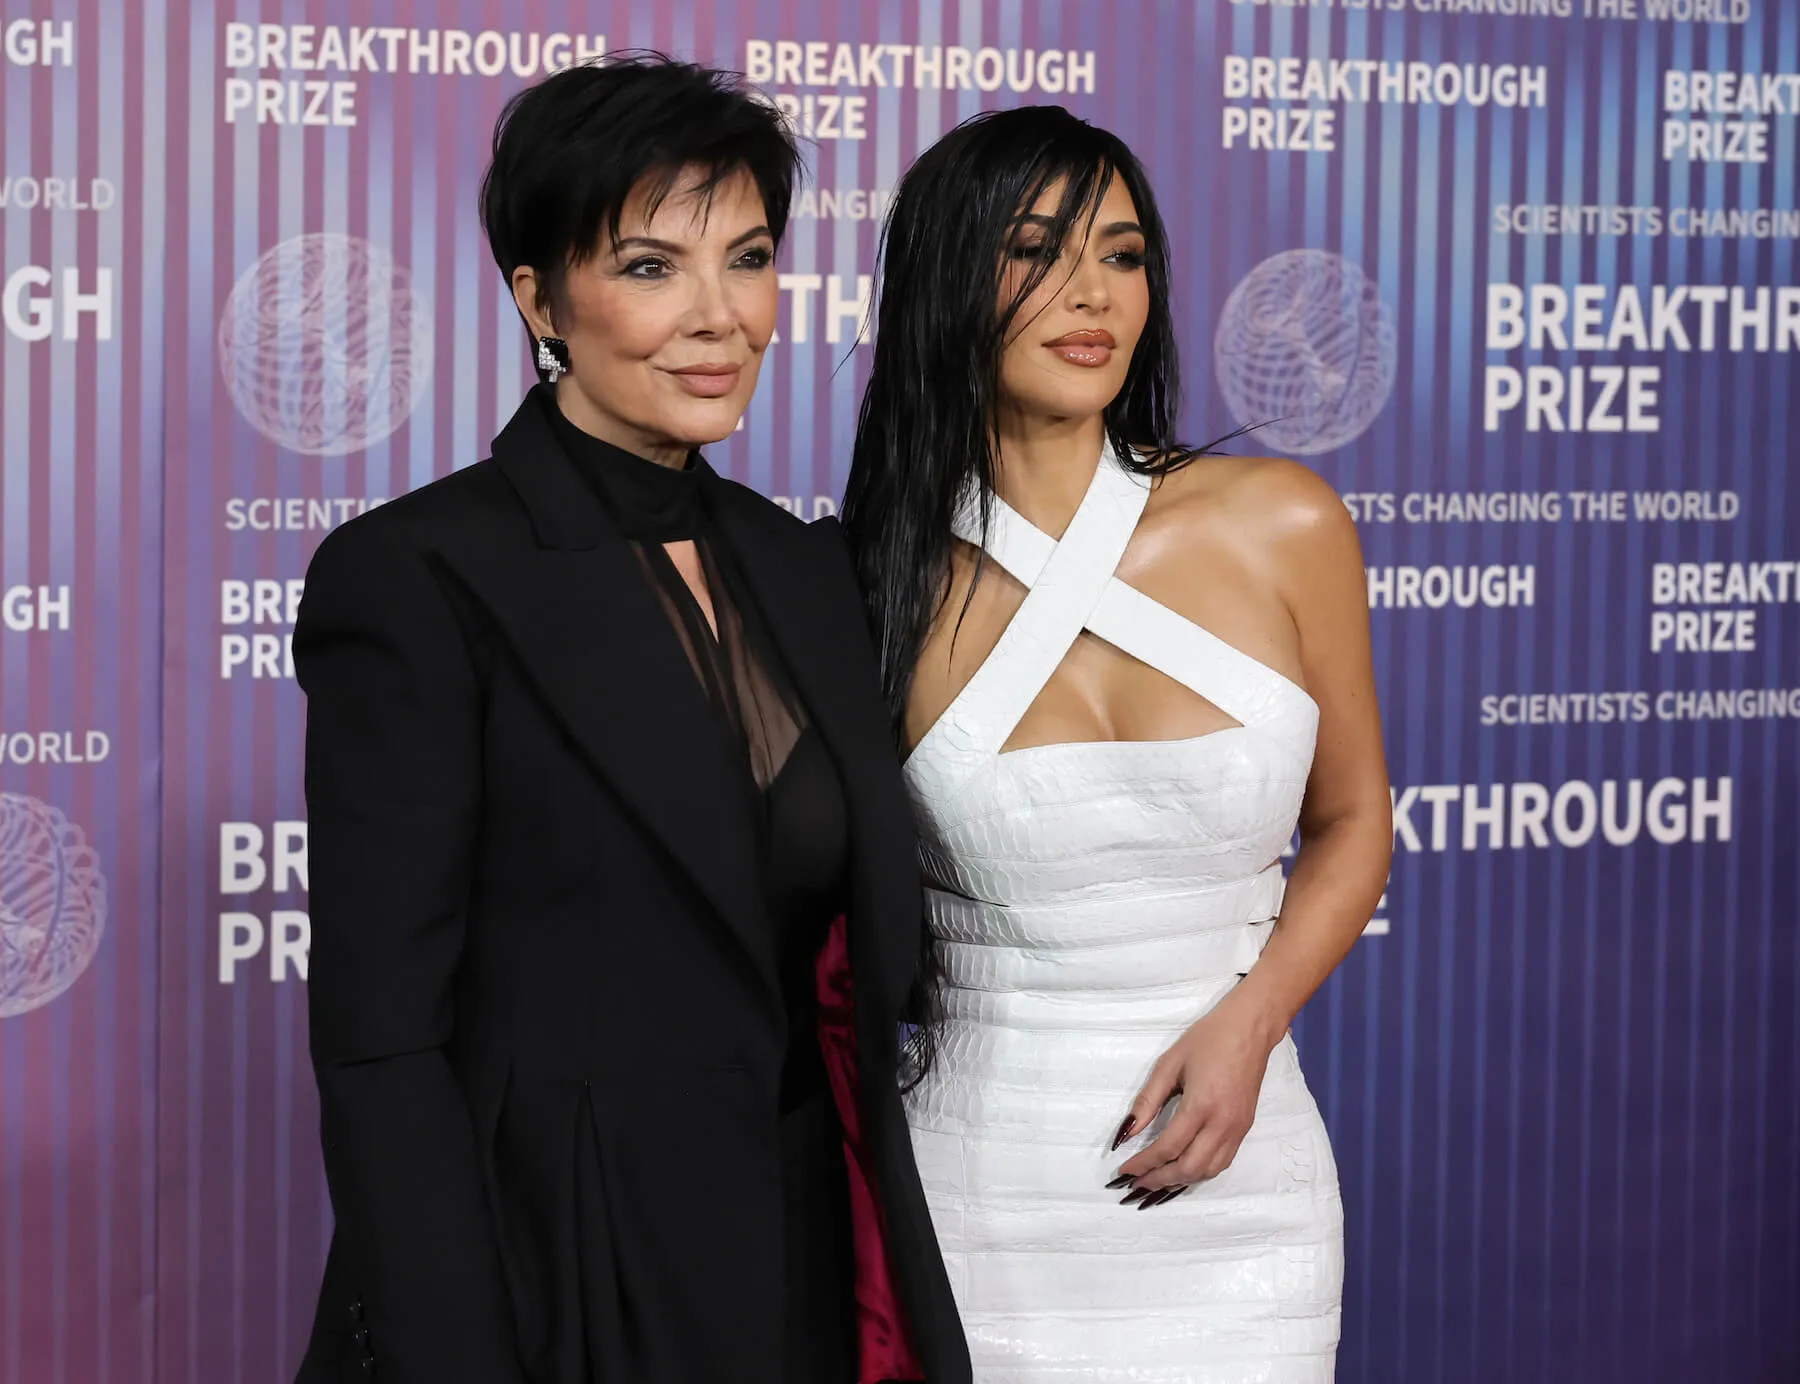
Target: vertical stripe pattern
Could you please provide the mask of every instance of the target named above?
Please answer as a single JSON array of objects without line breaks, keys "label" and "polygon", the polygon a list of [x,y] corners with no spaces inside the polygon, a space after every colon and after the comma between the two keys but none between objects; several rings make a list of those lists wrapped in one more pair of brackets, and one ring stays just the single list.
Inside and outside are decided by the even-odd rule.
[{"label": "vertical stripe pattern", "polygon": [[[1795,212],[1800,126],[1791,101],[1765,121],[1767,159],[1744,163],[1664,151],[1668,71],[1800,74],[1800,0],[1747,0],[1740,23],[1626,21],[1502,13],[1508,6],[933,0],[901,5],[785,0],[40,0],[0,21],[0,1342],[0,1384],[210,1384],[288,1380],[303,1348],[329,1228],[305,1039],[302,700],[286,668],[292,589],[331,522],[479,459],[531,380],[526,341],[474,214],[492,120],[556,36],[767,70],[763,85],[802,110],[809,173],[782,253],[780,326],[743,428],[709,452],[718,468],[812,519],[842,495],[869,353],[864,326],[882,203],[916,153],[977,109],[1056,101],[1124,136],[1148,168],[1171,237],[1188,437],[1201,441],[1246,422],[1244,398],[1279,401],[1238,450],[1280,450],[1301,378],[1346,397],[1315,415],[1339,445],[1299,456],[1347,498],[1382,591],[1370,621],[1390,767],[1404,819],[1381,921],[1308,1007],[1295,1032],[1338,1153],[1349,1241],[1341,1377],[1359,1382],[1800,1378],[1800,946],[1800,716],[1671,720],[1658,696],[1798,687],[1799,599],[1687,603],[1703,614],[1755,606],[1753,651],[1699,653],[1652,647],[1656,564],[1800,562],[1800,498],[1788,484],[1800,344],[1737,351],[1723,301],[1710,350],[1697,339],[1705,295],[1794,285],[1795,234],[1684,233],[1692,214]],[[1522,347],[1493,348],[1495,284],[1603,303],[1685,290],[1689,343],[1588,350],[1572,315]],[[1524,403],[1486,426],[1493,368],[1546,366],[1593,411],[1601,366],[1654,367],[1655,431],[1529,429]],[[1400,85],[1510,67],[1546,74],[1541,101],[1319,98],[1299,86],[1312,60],[1403,65]],[[1577,520],[1570,497],[1619,491],[1735,496],[1730,519]],[[1395,582],[1484,567],[1530,573],[1530,601],[1400,605]],[[262,65],[253,54],[302,30],[378,30],[357,71]],[[1417,520],[1406,496],[1558,494],[1556,520]],[[1253,361],[1219,350],[1283,262],[1300,316]],[[1092,55],[1092,89],[1015,91],[1005,80],[1023,51]],[[1642,695],[1648,714],[1514,724],[1535,695]],[[968,83],[913,82],[916,49],[969,52]],[[1302,136],[1293,113],[1332,113],[1327,153],[1249,147]],[[1358,428],[1337,348],[1388,393]],[[1584,225],[1583,208],[1656,209],[1661,225]],[[411,372],[400,408],[361,382]],[[1319,334],[1340,291],[1356,335]],[[1521,231],[1519,208],[1576,220]],[[354,124],[305,123],[342,99]],[[1636,802],[1628,844],[1607,836]]]}]

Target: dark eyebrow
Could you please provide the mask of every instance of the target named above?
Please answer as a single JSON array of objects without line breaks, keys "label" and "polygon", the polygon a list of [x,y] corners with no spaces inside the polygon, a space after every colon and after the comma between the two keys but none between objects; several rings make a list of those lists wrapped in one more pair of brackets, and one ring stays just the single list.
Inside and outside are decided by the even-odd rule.
[{"label": "dark eyebrow", "polygon": [[[1117,221],[1098,228],[1099,233],[1103,236],[1111,236],[1144,233],[1140,224],[1134,221]],[[1051,229],[1055,224],[1055,218],[1033,213],[1028,213],[1018,218],[1017,224],[1038,226]]]},{"label": "dark eyebrow", "polygon": [[[673,243],[649,237],[632,236],[621,238],[615,242],[615,249],[622,251],[629,247],[646,249],[668,254],[678,254],[684,248]],[[731,241],[727,249],[732,250],[757,239],[772,238],[772,233],[766,225],[760,225],[741,234]]]},{"label": "dark eyebrow", "polygon": [[774,239],[772,233],[766,225],[759,225],[735,237],[727,248],[735,249],[742,245],[760,238]]},{"label": "dark eyebrow", "polygon": [[630,248],[642,248],[667,253],[677,253],[682,248],[670,242],[648,237],[633,236],[620,238],[614,242],[614,248],[621,251]]}]

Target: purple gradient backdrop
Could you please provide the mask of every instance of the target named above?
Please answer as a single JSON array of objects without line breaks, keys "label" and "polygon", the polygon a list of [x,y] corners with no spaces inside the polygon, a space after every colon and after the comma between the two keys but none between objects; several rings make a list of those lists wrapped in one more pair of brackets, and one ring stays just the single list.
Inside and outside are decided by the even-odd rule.
[{"label": "purple gradient backdrop", "polygon": [[[1373,278],[1397,328],[1394,395],[1359,439],[1308,460],[1341,491],[1689,489],[1736,492],[1745,512],[1730,524],[1363,524],[1370,565],[1532,564],[1537,602],[1518,609],[1376,610],[1373,625],[1393,776],[1397,786],[1731,779],[1729,842],[1467,850],[1400,850],[1383,919],[1305,1014],[1299,1038],[1339,1153],[1350,1236],[1341,1377],[1364,1381],[1675,1381],[1800,1378],[1800,951],[1800,731],[1789,721],[1491,727],[1477,715],[1480,694],[1780,686],[1798,682],[1796,606],[1762,606],[1755,654],[1675,656],[1648,648],[1650,563],[1799,559],[1800,498],[1789,484],[1797,355],[1679,352],[1618,358],[1663,368],[1661,432],[1581,435],[1481,429],[1482,371],[1523,357],[1484,351],[1487,282],[1792,285],[1793,240],[1493,235],[1491,210],[1515,202],[1795,208],[1796,119],[1773,116],[1770,162],[1742,167],[1661,160],[1657,144],[1664,69],[1800,72],[1800,0],[1753,0],[1745,25],[1614,23],[1165,0],[1126,7],[1069,0],[925,0],[904,6],[768,0],[590,4],[500,0],[39,0],[32,15],[76,25],[70,66],[0,66],[7,174],[74,170],[118,184],[110,212],[0,211],[7,274],[24,264],[113,268],[117,290],[111,339],[4,341],[0,585],[70,585],[70,630],[0,633],[0,730],[105,730],[112,754],[95,766],[0,766],[0,789],[50,802],[86,831],[108,878],[109,927],[96,961],[66,996],[0,1026],[0,1384],[268,1384],[292,1378],[328,1233],[299,978],[272,979],[267,947],[221,977],[221,914],[306,910],[300,884],[223,889],[220,824],[300,821],[302,700],[290,679],[221,675],[221,637],[289,629],[221,624],[221,583],[298,579],[322,531],[228,529],[233,499],[390,497],[479,458],[529,382],[524,340],[473,211],[491,120],[520,78],[354,72],[354,128],[299,128],[226,121],[227,80],[325,75],[226,69],[227,23],[378,25],[600,37],[742,68],[750,39],[1092,51],[1092,93],[868,90],[867,137],[812,146],[815,189],[890,189],[915,152],[977,108],[1054,99],[1125,136],[1148,165],[1173,234],[1191,437],[1234,425],[1213,377],[1212,336],[1229,294],[1258,262],[1293,247],[1333,250]],[[431,383],[405,425],[343,456],[301,456],[266,439],[231,403],[216,348],[232,286],[272,247],[314,231],[367,239],[407,271],[435,318]],[[1332,155],[1221,149],[1224,55],[1543,64],[1550,97],[1542,108],[1344,104]],[[811,514],[842,492],[864,362],[846,315],[833,342],[824,282],[803,311],[791,290],[745,429],[711,453],[720,469]],[[783,274],[854,284],[875,269],[875,222],[800,216],[782,252]]]}]

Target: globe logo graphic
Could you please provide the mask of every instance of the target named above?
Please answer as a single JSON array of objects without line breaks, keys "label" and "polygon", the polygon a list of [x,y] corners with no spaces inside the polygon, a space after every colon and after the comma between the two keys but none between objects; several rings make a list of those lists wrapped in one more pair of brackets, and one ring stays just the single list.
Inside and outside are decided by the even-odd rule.
[{"label": "globe logo graphic", "polygon": [[95,956],[105,925],[105,885],[97,858],[79,829],[53,807],[27,796],[0,792],[0,1018],[26,1013],[51,1002],[72,986]]},{"label": "globe logo graphic", "polygon": [[1228,297],[1214,337],[1216,380],[1231,412],[1241,427],[1262,424],[1255,436],[1288,455],[1311,455],[1342,447],[1364,433],[1385,406],[1395,379],[1396,347],[1393,317],[1371,278],[1341,256],[1321,250],[1303,249],[1279,253],[1256,266]]},{"label": "globe logo graphic", "polygon": [[432,314],[428,300],[413,290],[410,274],[382,250],[363,239],[335,233],[315,233],[284,241],[267,252],[235,283],[217,331],[220,366],[227,391],[241,415],[265,437],[285,449],[309,455],[334,456],[361,450],[393,433],[411,414],[429,384],[432,367]]}]

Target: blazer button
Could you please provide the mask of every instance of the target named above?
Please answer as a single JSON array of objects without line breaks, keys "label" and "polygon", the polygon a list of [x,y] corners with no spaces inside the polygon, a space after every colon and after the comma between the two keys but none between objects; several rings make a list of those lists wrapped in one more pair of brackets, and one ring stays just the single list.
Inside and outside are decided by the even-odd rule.
[{"label": "blazer button", "polygon": [[363,1301],[358,1297],[353,1302],[351,1306],[351,1314],[354,1320],[360,1322],[364,1319],[365,1311]]}]

